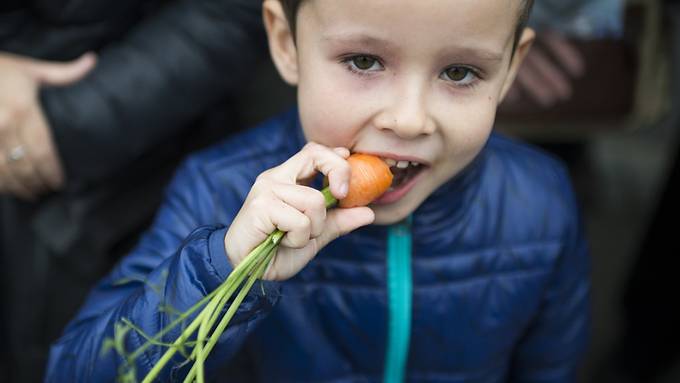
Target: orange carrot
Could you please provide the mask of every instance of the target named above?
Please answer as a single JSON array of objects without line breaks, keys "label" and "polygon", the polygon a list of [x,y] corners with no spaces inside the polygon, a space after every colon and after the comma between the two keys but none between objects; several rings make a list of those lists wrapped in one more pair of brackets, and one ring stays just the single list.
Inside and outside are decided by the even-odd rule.
[{"label": "orange carrot", "polygon": [[384,161],[377,157],[368,154],[354,153],[347,160],[351,168],[351,176],[348,195],[338,203],[341,208],[347,208],[367,205],[380,196],[390,187],[393,177],[388,165]]}]

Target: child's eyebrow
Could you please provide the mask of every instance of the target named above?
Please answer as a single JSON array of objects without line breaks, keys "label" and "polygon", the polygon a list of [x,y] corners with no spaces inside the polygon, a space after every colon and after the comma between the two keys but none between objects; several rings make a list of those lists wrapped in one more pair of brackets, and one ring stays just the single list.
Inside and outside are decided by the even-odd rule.
[{"label": "child's eyebrow", "polygon": [[364,34],[353,34],[324,35],[321,37],[323,41],[336,44],[353,44],[362,46],[392,49],[397,48],[396,44],[384,39]]},{"label": "child's eyebrow", "polygon": [[472,57],[478,59],[478,60],[494,62],[497,61],[502,61],[504,57],[503,53],[488,49],[475,47],[456,46],[454,47],[449,47],[443,52],[445,56],[464,57]]},{"label": "child's eyebrow", "polygon": [[[321,40],[332,44],[357,46],[376,49],[397,50],[401,47],[396,43],[382,38],[360,33],[354,33],[346,34],[330,34],[321,36]],[[491,62],[502,61],[504,57],[503,52],[497,52],[497,51],[481,47],[458,46],[454,45],[443,48],[440,56],[447,57],[473,58],[478,60]]]}]

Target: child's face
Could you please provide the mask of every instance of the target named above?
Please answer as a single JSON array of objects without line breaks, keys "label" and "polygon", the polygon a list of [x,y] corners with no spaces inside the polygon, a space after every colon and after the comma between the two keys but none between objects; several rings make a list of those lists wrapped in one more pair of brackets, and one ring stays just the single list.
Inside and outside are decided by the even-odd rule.
[{"label": "child's face", "polygon": [[306,139],[332,147],[348,147],[351,151],[375,154],[389,161],[411,161],[405,170],[395,168],[394,188],[372,205],[376,215],[376,223],[387,224],[399,221],[415,210],[434,190],[461,171],[480,151],[492,131],[497,106],[512,82],[519,63],[530,45],[534,33],[526,31],[511,62],[514,33],[518,20],[520,1],[515,0],[309,0],[303,3],[298,13],[295,44],[290,34],[272,25],[267,9],[281,10],[277,1],[265,5],[272,55],[284,79],[297,85],[300,116]]}]

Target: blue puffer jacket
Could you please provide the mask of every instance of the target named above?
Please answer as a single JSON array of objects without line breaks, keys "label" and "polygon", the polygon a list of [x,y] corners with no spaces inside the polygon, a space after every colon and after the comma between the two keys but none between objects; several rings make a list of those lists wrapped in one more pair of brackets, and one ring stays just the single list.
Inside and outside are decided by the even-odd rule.
[{"label": "blue puffer jacket", "polygon": [[[412,215],[412,280],[411,337],[407,363],[407,380],[417,382],[566,382],[574,380],[577,362],[586,345],[589,325],[588,255],[568,177],[562,165],[538,151],[494,134],[480,155],[466,169],[431,195]],[[125,317],[151,335],[174,318],[163,307],[185,310],[219,285],[231,271],[223,244],[224,235],[259,173],[286,160],[304,145],[296,110],[284,115],[189,159],[178,173],[153,226],[135,249],[97,286],[61,338],[51,349],[47,382],[102,382],[114,380],[121,359],[113,351],[102,355],[103,339],[114,336],[115,324]],[[227,370],[217,381],[278,382],[377,382],[383,380],[388,329],[388,305],[386,260],[387,226],[367,226],[332,242],[297,277],[282,283],[266,282],[252,290],[209,359],[209,371]],[[160,348],[150,348],[138,359],[137,374],[142,377],[160,357]],[[130,350],[138,348],[145,340],[136,332],[128,332],[126,346]],[[173,381],[186,372],[186,366],[166,370],[161,381]]]}]

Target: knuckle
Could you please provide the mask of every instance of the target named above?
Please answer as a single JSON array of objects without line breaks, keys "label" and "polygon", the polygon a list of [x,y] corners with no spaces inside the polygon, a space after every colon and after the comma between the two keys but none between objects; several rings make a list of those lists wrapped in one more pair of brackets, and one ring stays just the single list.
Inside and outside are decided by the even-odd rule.
[{"label": "knuckle", "polygon": [[310,141],[303,147],[303,150],[317,150],[320,145],[318,143]]},{"label": "knuckle", "polygon": [[247,201],[251,201],[257,198],[259,198],[263,195],[265,190],[266,190],[265,184],[261,182],[256,182],[256,184],[255,182],[248,193],[247,200]]},{"label": "knuckle", "polygon": [[267,210],[270,206],[271,203],[269,199],[261,195],[259,195],[252,199],[249,204],[249,208],[253,210]]},{"label": "knuckle", "polygon": [[325,199],[322,193],[318,190],[314,188],[308,186],[302,185],[298,185],[300,191],[300,195],[304,197],[304,206],[305,210],[317,210],[322,208],[325,209]]},{"label": "knuckle", "polygon": [[340,160],[338,168],[338,170],[342,171],[344,173],[349,174],[351,170],[350,163],[345,160]]},{"label": "knuckle", "polygon": [[325,199],[322,193],[318,191],[313,191],[315,192],[310,194],[310,203],[312,208],[315,209],[321,209],[325,210]]},{"label": "knuckle", "polygon": [[312,156],[316,156],[322,153],[324,147],[321,145],[317,143],[313,142],[308,142],[303,149],[305,152]]},{"label": "knuckle", "polygon": [[275,192],[279,183],[276,179],[269,175],[262,177],[254,186],[253,189],[257,189],[260,194],[265,194],[269,196],[273,196],[277,194]]},{"label": "knuckle", "polygon": [[294,228],[287,234],[288,242],[289,246],[295,248],[303,248],[309,243],[310,239],[310,231],[309,220],[305,220],[304,218],[300,218],[299,221],[294,224]]},{"label": "knuckle", "polygon": [[303,218],[299,218],[294,221],[290,223],[291,229],[286,236],[290,245],[296,248],[304,247],[308,242],[310,238],[310,234],[309,227]]},{"label": "knuckle", "polygon": [[295,229],[293,230],[299,231],[303,233],[305,232],[309,232],[311,228],[311,219],[307,216],[301,213],[296,220],[295,224],[294,225]]},{"label": "knuckle", "polygon": [[308,241],[308,240],[303,239],[302,237],[290,236],[288,238],[288,247],[296,249],[300,249],[305,247]]},{"label": "knuckle", "polygon": [[272,168],[259,174],[256,178],[255,183],[264,183],[268,182],[271,177]]}]

